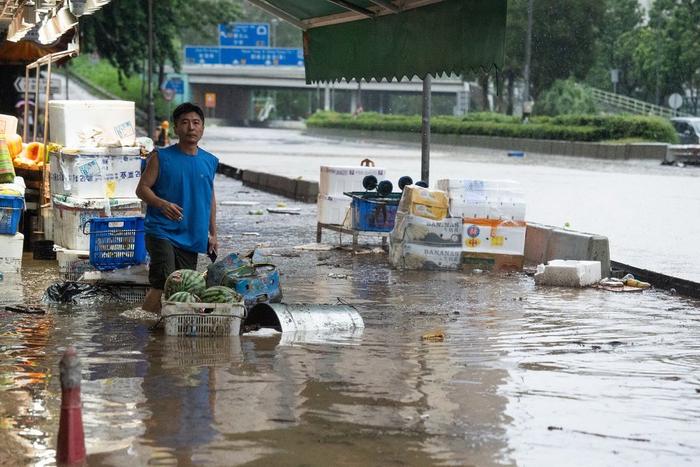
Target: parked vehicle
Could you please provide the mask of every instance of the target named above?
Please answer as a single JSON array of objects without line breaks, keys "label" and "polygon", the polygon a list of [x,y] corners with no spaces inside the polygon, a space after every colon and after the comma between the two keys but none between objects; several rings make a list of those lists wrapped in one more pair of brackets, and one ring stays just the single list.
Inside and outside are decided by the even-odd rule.
[{"label": "parked vehicle", "polygon": [[695,144],[700,144],[700,117],[676,117],[671,119],[672,124],[676,130],[680,139],[680,143],[684,145]]}]

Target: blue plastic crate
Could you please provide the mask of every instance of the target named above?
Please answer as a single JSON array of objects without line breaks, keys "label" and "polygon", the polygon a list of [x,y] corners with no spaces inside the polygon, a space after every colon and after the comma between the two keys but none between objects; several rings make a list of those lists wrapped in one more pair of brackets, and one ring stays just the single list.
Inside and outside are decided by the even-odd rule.
[{"label": "blue plastic crate", "polygon": [[349,192],[345,195],[352,197],[351,210],[352,208],[352,225],[353,229],[361,231],[382,232],[390,232],[394,227],[396,215],[399,203],[401,197],[401,193],[393,193],[387,196],[382,196],[374,192]]},{"label": "blue plastic crate", "polygon": [[20,196],[4,195],[0,195],[0,234],[7,235],[15,235],[17,232],[21,215],[24,205],[24,199]]},{"label": "blue plastic crate", "polygon": [[143,217],[106,217],[89,219],[90,253],[90,262],[96,269],[104,271],[123,268],[144,263],[146,259],[144,221]]}]

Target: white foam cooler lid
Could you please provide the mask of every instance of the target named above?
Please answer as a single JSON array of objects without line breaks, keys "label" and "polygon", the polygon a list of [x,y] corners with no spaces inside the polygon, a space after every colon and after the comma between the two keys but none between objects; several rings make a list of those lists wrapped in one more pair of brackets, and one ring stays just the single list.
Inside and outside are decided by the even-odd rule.
[{"label": "white foam cooler lid", "polygon": [[135,156],[140,155],[140,147],[136,146],[123,146],[121,147],[83,147],[71,148],[67,147],[61,148],[60,153],[65,156]]}]

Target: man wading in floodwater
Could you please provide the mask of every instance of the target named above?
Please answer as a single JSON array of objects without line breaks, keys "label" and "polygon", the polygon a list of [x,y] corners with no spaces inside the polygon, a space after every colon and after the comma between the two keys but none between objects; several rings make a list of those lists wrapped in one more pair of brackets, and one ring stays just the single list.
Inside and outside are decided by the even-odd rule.
[{"label": "man wading in floodwater", "polygon": [[180,269],[196,269],[198,253],[215,254],[218,246],[216,231],[216,210],[213,183],[219,159],[208,152],[198,147],[204,128],[204,115],[202,109],[190,103],[183,103],[173,111],[174,131],[178,138],[178,143],[165,148],[160,148],[150,156],[135,193],[148,205],[145,220],[146,247],[150,256],[149,277],[151,288],[144,299],[143,310],[160,313],[161,297],[166,279],[174,271]]}]

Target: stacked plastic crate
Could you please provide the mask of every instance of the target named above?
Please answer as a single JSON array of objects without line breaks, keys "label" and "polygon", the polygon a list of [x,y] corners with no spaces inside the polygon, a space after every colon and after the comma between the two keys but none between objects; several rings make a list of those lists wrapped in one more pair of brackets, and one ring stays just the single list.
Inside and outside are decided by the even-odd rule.
[{"label": "stacked plastic crate", "polygon": [[50,181],[54,243],[60,247],[58,256],[60,272],[68,279],[76,279],[83,273],[94,268],[84,260],[89,256],[90,244],[90,218],[142,216],[141,201],[136,197],[135,192],[141,173],[141,162],[140,149],[135,143],[135,110],[133,102],[121,101],[95,101],[71,100],[71,101],[49,101],[49,128],[52,147],[50,154]]},{"label": "stacked plastic crate", "polygon": [[520,186],[517,182],[506,180],[466,180],[446,179],[439,180],[437,186],[448,194],[449,198],[451,216],[462,219],[463,228],[462,243],[462,267],[467,269],[510,270],[519,270],[523,268],[526,228],[525,218],[526,208],[525,198]]},{"label": "stacked plastic crate", "polygon": [[21,269],[24,238],[23,234],[18,232],[21,215],[25,205],[24,198],[25,187],[22,177],[13,177],[13,181],[6,183],[0,183],[0,273],[19,273]]}]

